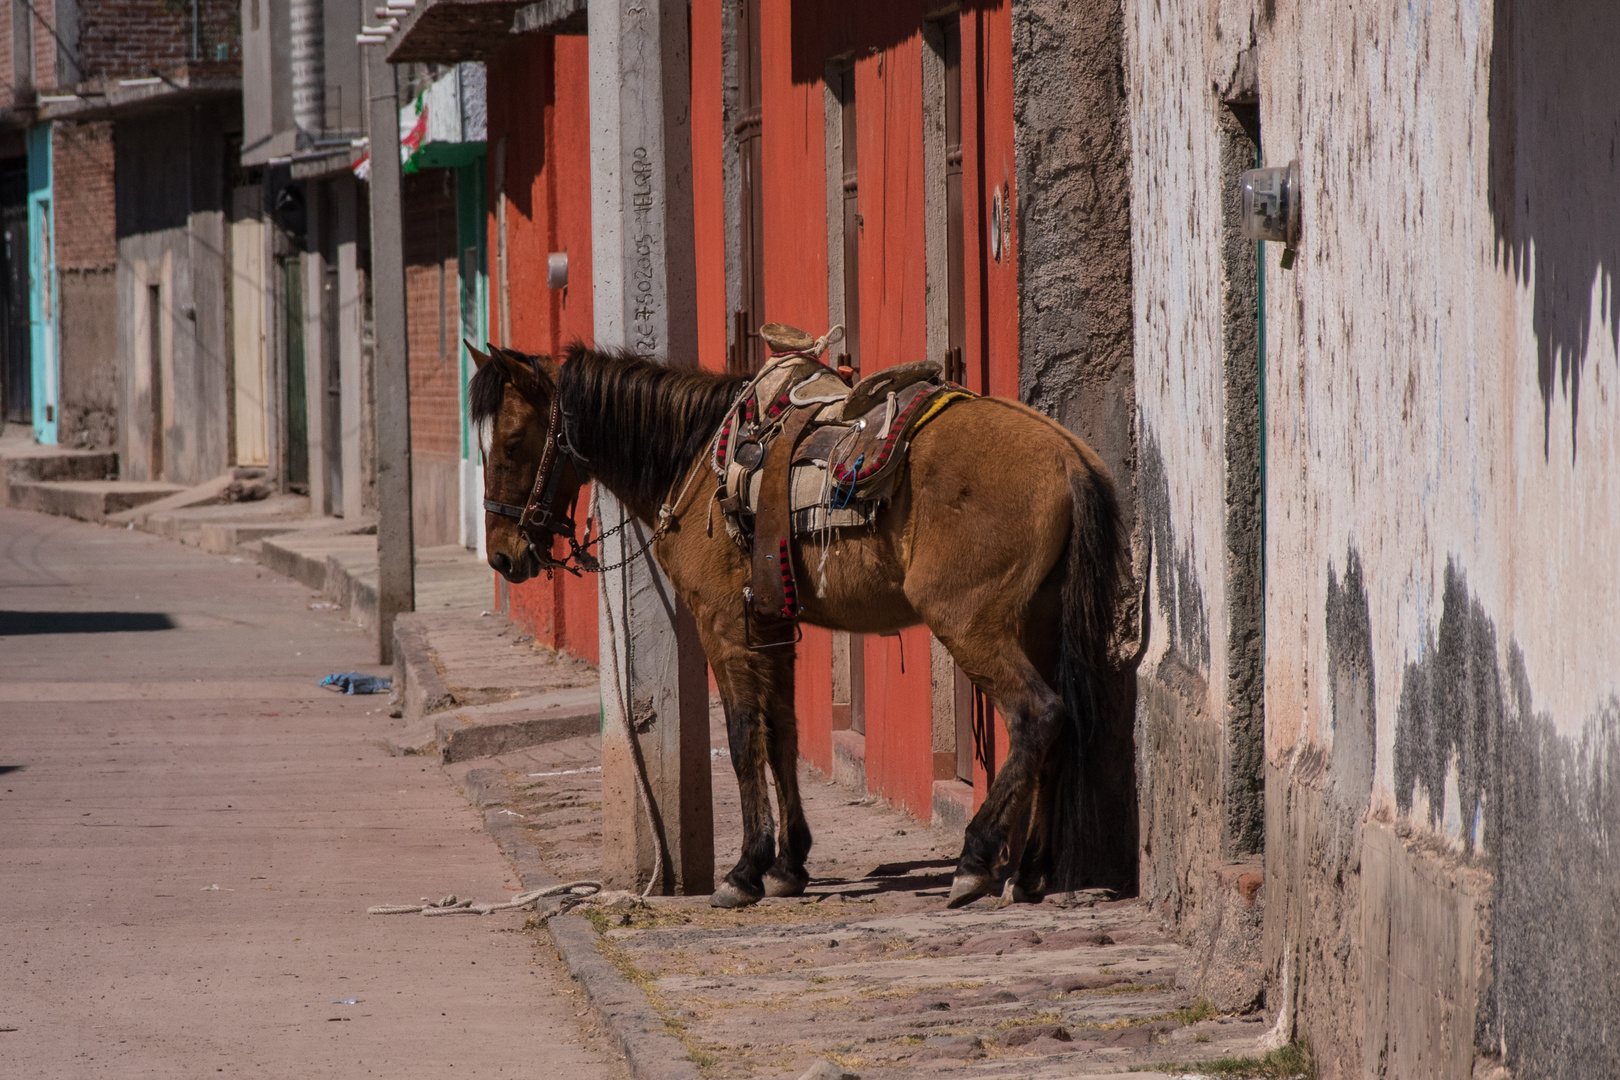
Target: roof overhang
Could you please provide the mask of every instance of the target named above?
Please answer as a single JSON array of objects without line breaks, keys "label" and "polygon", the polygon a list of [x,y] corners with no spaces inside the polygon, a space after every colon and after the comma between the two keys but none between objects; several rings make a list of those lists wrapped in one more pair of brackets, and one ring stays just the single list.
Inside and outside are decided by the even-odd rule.
[{"label": "roof overhang", "polygon": [[515,0],[418,0],[418,5],[405,15],[385,47],[389,48],[388,60],[392,63],[454,63],[488,60],[510,40],[515,13],[525,4]]},{"label": "roof overhang", "polygon": [[391,63],[433,63],[446,64],[488,60],[517,34],[535,32],[558,34],[585,34],[587,0],[417,0],[417,5],[399,17],[398,25],[384,42]]},{"label": "roof overhang", "polygon": [[241,95],[242,81],[238,71],[197,71],[183,68],[171,73],[119,80],[97,80],[80,84],[67,93],[41,94],[35,100],[35,114],[38,121],[68,120],[77,121],[132,117]]}]

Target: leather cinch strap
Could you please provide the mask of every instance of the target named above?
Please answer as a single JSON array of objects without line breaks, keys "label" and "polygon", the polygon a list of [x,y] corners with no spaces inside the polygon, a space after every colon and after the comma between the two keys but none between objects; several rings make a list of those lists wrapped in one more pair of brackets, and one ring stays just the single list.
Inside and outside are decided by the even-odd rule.
[{"label": "leather cinch strap", "polygon": [[781,432],[768,446],[762,471],[759,505],[756,511],[752,560],[752,611],[758,619],[790,622],[797,618],[799,610],[792,570],[791,551],[789,474],[794,450],[804,432],[818,412],[815,408],[798,409],[787,419]]}]

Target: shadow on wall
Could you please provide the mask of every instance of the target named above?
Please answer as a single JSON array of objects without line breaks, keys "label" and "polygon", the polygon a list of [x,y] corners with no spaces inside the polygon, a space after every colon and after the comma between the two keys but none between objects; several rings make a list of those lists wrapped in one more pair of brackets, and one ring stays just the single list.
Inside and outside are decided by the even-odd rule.
[{"label": "shadow on wall", "polygon": [[[1599,281],[1599,317],[1608,322],[1611,339],[1620,345],[1620,321],[1614,309],[1614,276],[1620,265],[1620,205],[1616,153],[1620,135],[1620,66],[1613,62],[1614,43],[1620,40],[1620,5],[1610,0],[1496,0],[1489,91],[1490,149],[1490,199],[1498,260],[1523,284],[1533,280],[1539,390],[1544,404],[1544,454],[1550,455],[1550,414],[1555,386],[1569,396],[1572,423],[1578,415],[1580,383],[1593,322],[1592,288]],[[1572,429],[1571,455],[1578,451]]]},{"label": "shadow on wall", "polygon": [[1549,715],[1535,711],[1522,651],[1510,640],[1502,672],[1494,623],[1469,591],[1464,573],[1448,560],[1439,626],[1419,660],[1405,667],[1396,724],[1394,775],[1397,806],[1409,815],[1419,787],[1428,799],[1428,821],[1460,830],[1466,852],[1480,847],[1493,872],[1491,985],[1483,989],[1476,1021],[1475,1044],[1491,1052],[1503,1046],[1514,1075],[1560,1077],[1620,1076],[1620,1046],[1609,1033],[1620,1004],[1620,862],[1613,853],[1614,838],[1620,835],[1620,700],[1610,693],[1572,735],[1561,734]]}]

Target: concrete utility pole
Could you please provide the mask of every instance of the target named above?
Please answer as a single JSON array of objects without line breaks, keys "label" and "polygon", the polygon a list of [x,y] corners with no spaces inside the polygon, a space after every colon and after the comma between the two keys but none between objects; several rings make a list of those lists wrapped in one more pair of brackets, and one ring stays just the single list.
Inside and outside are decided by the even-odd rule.
[{"label": "concrete utility pole", "polygon": [[[632,5],[613,0],[591,0],[588,10],[595,336],[598,347],[627,347],[646,357],[693,364],[697,354],[689,118],[690,79],[685,0],[644,0]],[[645,763],[655,823],[666,849],[659,890],[666,894],[701,894],[713,890],[713,830],[705,662],[693,618],[649,556],[604,576],[599,639],[605,720],[603,747],[604,874],[615,886],[642,888],[654,874],[654,843],[636,781],[636,758]],[[642,544],[649,530],[638,522],[604,544],[603,561],[615,563]],[[597,507],[605,526],[617,525],[626,511],[600,488]],[[627,740],[625,710],[636,735]]]},{"label": "concrete utility pole", "polygon": [[392,636],[396,614],[414,610],[414,557],[409,386],[405,287],[402,240],[399,116],[394,72],[383,47],[366,46],[372,243],[372,293],[375,385],[378,518],[378,639],[380,663],[392,662]]}]

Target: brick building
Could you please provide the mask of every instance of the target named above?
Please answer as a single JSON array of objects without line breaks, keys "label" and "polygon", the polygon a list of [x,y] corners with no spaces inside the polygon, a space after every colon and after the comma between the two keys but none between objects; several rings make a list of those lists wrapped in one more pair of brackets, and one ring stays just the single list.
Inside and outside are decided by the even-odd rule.
[{"label": "brick building", "polygon": [[46,10],[14,0],[3,5],[13,32],[0,41],[0,212],[8,237],[3,336],[5,413],[14,422],[27,416],[39,441],[119,450],[123,476],[195,482],[222,471],[234,458],[227,404],[232,388],[225,192],[239,130],[239,40],[234,4],[204,0],[184,10],[153,0],[80,3]]}]

